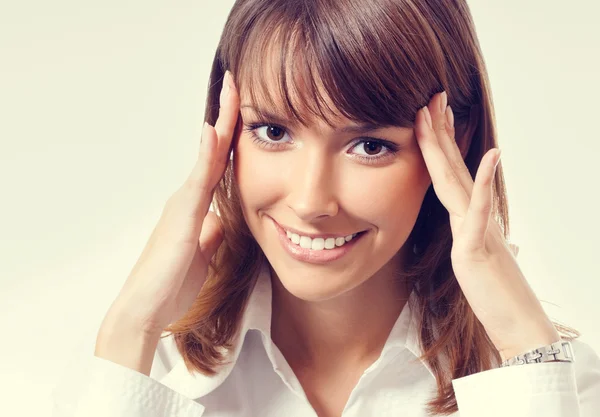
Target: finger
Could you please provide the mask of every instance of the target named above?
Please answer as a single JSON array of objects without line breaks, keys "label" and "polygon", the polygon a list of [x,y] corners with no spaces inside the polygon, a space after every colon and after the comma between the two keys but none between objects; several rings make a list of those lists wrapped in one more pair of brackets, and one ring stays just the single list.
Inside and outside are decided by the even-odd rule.
[{"label": "finger", "polygon": [[432,118],[433,126],[435,132],[440,146],[468,197],[471,197],[473,185],[473,180],[469,171],[464,162],[463,158],[455,140],[454,118],[451,107],[447,105],[448,101],[446,92],[443,92],[433,99],[429,105],[428,109]]},{"label": "finger", "polygon": [[200,249],[208,263],[210,261],[223,241],[223,232],[219,218],[213,211],[209,211],[205,217],[199,241]]},{"label": "finger", "polygon": [[437,136],[432,124],[430,124],[432,119],[427,106],[424,106],[417,114],[417,126],[416,131],[417,141],[419,145],[433,184],[436,194],[449,213],[464,218],[468,208],[469,202],[468,197],[460,182],[438,142]]},{"label": "finger", "polygon": [[518,256],[519,250],[519,246],[515,244],[509,243],[508,245],[515,258]]},{"label": "finger", "polygon": [[485,239],[493,207],[493,181],[500,156],[500,152],[497,148],[486,153],[477,172],[469,208],[465,219],[462,226],[464,249],[468,251],[475,251],[485,247]]},{"label": "finger", "polygon": [[451,108],[448,104],[445,113],[438,112],[439,119],[437,133],[440,145],[450,164],[450,165],[457,176],[466,193],[470,199],[474,183],[473,179],[466,164],[456,141],[456,132],[454,126],[454,116]]},{"label": "finger", "polygon": [[181,188],[175,193],[175,197],[189,208],[189,214],[197,218],[200,225],[208,211],[212,198],[212,193],[214,188],[220,177],[220,174],[217,169],[216,150],[218,141],[215,129],[207,123],[205,123],[203,130],[199,156],[191,172]]},{"label": "finger", "polygon": [[215,128],[218,138],[218,153],[219,157],[229,151],[239,114],[239,96],[230,72],[226,71],[223,81],[223,85],[220,97],[220,103],[219,116],[215,124]]},{"label": "finger", "polygon": [[207,265],[210,261],[223,240],[223,234],[218,217],[214,212],[209,211],[205,217],[200,236],[198,242],[199,250],[195,252],[194,256],[178,294],[176,302],[180,305],[191,305],[200,292],[205,282],[201,277],[205,275],[207,271],[198,269],[202,265]]}]

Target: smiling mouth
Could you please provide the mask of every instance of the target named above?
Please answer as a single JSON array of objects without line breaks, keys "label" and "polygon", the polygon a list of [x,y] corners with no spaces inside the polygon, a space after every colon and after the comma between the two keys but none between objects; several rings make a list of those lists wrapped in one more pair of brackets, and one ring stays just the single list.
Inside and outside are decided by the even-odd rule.
[{"label": "smiling mouth", "polygon": [[300,235],[294,231],[287,230],[272,218],[271,218],[280,242],[285,251],[293,258],[299,261],[311,264],[327,264],[343,258],[348,254],[352,252],[361,239],[363,235],[367,234],[368,230],[363,231],[347,235],[334,235],[330,234],[307,236]]},{"label": "smiling mouth", "polygon": [[365,231],[360,232],[345,236],[335,237],[316,237],[312,238],[307,236],[303,236],[293,232],[288,231],[284,229],[289,240],[294,244],[301,248],[315,250],[315,251],[324,250],[331,250],[343,246],[354,239],[365,233]]}]

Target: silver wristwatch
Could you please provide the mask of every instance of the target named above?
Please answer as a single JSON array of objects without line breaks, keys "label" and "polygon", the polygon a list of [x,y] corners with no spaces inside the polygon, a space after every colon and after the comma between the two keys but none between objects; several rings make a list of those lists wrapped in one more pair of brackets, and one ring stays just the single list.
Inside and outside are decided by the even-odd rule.
[{"label": "silver wristwatch", "polygon": [[546,346],[529,351],[525,353],[506,360],[502,362],[501,367],[546,362],[550,361],[573,362],[575,358],[574,357],[571,342],[562,340]]}]

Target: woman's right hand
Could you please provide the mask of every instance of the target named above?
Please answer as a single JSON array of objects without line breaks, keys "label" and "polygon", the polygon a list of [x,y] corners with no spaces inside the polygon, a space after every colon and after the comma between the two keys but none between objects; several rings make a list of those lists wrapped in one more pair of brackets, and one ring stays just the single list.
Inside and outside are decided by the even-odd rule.
[{"label": "woman's right hand", "polygon": [[112,326],[116,323],[125,321],[129,329],[138,327],[141,333],[159,337],[165,327],[181,318],[191,307],[206,280],[210,261],[223,240],[223,235],[217,215],[209,210],[215,188],[222,177],[229,158],[229,152],[239,113],[239,96],[230,73],[226,72],[220,99],[219,117],[214,127],[204,124],[198,158],[190,175],[181,187],[167,200],[160,218],[138,260],[106,316],[102,326]]}]

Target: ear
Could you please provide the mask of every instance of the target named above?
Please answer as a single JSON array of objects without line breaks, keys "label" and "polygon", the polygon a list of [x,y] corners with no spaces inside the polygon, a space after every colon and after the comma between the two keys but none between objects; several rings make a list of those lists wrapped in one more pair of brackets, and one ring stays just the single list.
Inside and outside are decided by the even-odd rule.
[{"label": "ear", "polygon": [[479,121],[479,108],[476,104],[470,107],[470,112],[469,119],[468,123],[458,124],[455,129],[456,141],[461,153],[463,160],[467,154],[471,144],[473,136],[477,128]]}]

